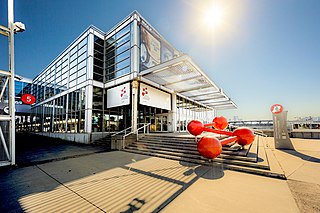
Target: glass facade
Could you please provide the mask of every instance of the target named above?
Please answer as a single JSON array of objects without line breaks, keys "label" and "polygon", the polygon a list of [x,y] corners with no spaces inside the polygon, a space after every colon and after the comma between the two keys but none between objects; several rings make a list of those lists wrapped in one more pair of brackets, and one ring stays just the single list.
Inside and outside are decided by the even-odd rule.
[{"label": "glass facade", "polygon": [[[118,131],[131,125],[131,108],[127,107],[107,109],[104,96],[105,90],[102,86],[94,86],[87,81],[92,79],[96,82],[104,83],[115,79],[130,73],[131,71],[131,40],[132,22],[128,23],[104,35],[97,31],[92,34],[91,33],[80,41],[75,41],[73,45],[61,54],[53,63],[33,80],[32,93],[37,98],[37,103],[32,110],[32,125],[34,131],[55,132],[85,132],[86,121],[85,120],[85,115],[89,109],[92,113],[91,128],[91,132],[114,131]],[[82,82],[86,82],[83,87],[74,91],[74,88],[79,86]],[[92,105],[86,106],[85,101],[91,99]],[[93,64],[89,65],[91,56],[89,51],[92,51]],[[91,88],[92,88],[92,94],[86,94]],[[92,45],[89,44],[91,35],[92,41]],[[59,95],[63,92],[68,94]]]},{"label": "glass facade", "polygon": [[65,52],[46,69],[42,72],[34,79],[32,87],[32,94],[36,97],[37,103],[39,103],[61,93],[62,92],[86,81],[87,79],[87,60],[88,56],[87,51],[87,36],[76,45],[70,50]]},{"label": "glass facade", "polygon": [[98,37],[99,36],[94,36],[94,62],[93,75],[93,79],[97,81],[103,82],[104,78],[104,40]]},{"label": "glass facade", "polygon": [[[32,131],[55,132],[84,132],[85,120],[85,101],[86,96],[85,92],[86,86],[84,83],[89,79],[88,70],[88,62],[89,58],[88,51],[88,36],[83,36],[77,40],[42,72],[33,80],[32,93],[36,98],[36,104],[31,111],[31,115]],[[79,85],[84,85],[79,89]],[[62,95],[62,91],[67,94]]]},{"label": "glass facade", "polygon": [[204,123],[212,123],[212,119],[216,116],[214,110],[209,109],[194,102],[179,96],[177,96],[177,100],[176,105],[177,106],[176,111],[177,131],[186,131],[187,129],[187,125],[190,121],[194,119],[202,121]]},{"label": "glass facade", "polygon": [[[16,103],[21,104],[22,104],[21,99],[22,95],[31,93],[32,82],[28,80],[24,80],[24,79],[21,80],[15,79],[15,99]],[[2,97],[1,98],[0,102],[5,103],[7,103],[8,99],[8,83]],[[0,78],[0,91],[2,91],[2,89],[5,84],[7,78],[3,76],[1,77]],[[20,79],[20,77],[18,78]]]},{"label": "glass facade", "polygon": [[85,101],[86,97],[84,87],[57,98],[42,105],[33,108],[32,111],[33,120],[32,121],[33,131],[56,132],[62,132],[79,133],[84,132],[85,118]]},{"label": "glass facade", "polygon": [[[140,91],[132,93],[131,81],[138,81],[134,75],[127,75],[133,72],[138,72],[171,60],[181,54],[170,45],[150,26],[142,19],[135,19],[131,16],[109,32],[104,33],[94,27],[90,27],[62,53],[42,72],[34,80],[30,92],[35,96],[37,101],[32,110],[31,122],[33,131],[44,132],[85,133],[100,132],[116,132],[132,126],[133,114],[137,113],[137,123],[151,123],[150,131],[186,131],[186,124],[193,119],[199,119],[205,123],[212,122],[207,119],[213,117],[214,113],[207,108],[179,96],[176,99],[176,109],[170,110],[133,103],[137,105],[137,112],[132,112],[133,101],[137,100],[132,97]],[[107,91],[120,85],[130,83],[131,91],[127,91],[129,98],[128,103],[117,105],[108,105]],[[115,93],[119,99],[121,101],[120,93]],[[169,96],[174,100],[173,95]],[[172,70],[172,75],[176,74]]]},{"label": "glass facade", "polygon": [[149,106],[139,105],[138,110],[138,119],[139,123],[150,123],[150,131],[153,132],[168,131],[168,115],[169,111],[167,110]]},{"label": "glass facade", "polygon": [[105,57],[106,77],[105,75],[106,82],[114,79],[124,75],[130,73],[131,69],[131,62],[130,58],[131,54],[131,32],[132,24],[128,24],[121,29],[117,32],[110,32],[111,36],[107,36],[105,43]]}]

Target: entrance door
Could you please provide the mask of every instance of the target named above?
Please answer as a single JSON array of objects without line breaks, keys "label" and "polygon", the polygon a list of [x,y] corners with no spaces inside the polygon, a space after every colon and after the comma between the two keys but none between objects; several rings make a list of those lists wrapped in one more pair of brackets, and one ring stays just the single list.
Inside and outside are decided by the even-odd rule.
[{"label": "entrance door", "polygon": [[167,120],[167,115],[156,115],[155,118],[155,131],[168,131]]}]

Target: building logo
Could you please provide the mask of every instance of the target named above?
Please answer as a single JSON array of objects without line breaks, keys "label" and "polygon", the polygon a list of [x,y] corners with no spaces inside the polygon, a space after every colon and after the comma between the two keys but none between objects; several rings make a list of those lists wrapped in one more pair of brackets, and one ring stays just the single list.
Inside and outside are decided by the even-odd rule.
[{"label": "building logo", "polygon": [[34,103],[35,103],[36,99],[33,95],[29,94],[24,94],[23,96],[22,94],[21,101],[25,104],[26,104],[30,105]]},{"label": "building logo", "polygon": [[126,86],[124,86],[121,90],[120,94],[121,100],[122,103],[126,102],[128,100],[129,96],[128,97]]},{"label": "building logo", "polygon": [[271,106],[271,109],[270,109],[273,114],[280,114],[283,110],[283,106],[279,104],[275,104]]},{"label": "building logo", "polygon": [[142,93],[141,94],[143,99],[147,101],[151,100],[150,99],[148,91],[148,89],[149,88],[145,87],[143,88],[142,89]]},{"label": "building logo", "polygon": [[121,93],[120,96],[123,97],[126,93],[126,87],[123,87],[123,89],[121,89]]}]

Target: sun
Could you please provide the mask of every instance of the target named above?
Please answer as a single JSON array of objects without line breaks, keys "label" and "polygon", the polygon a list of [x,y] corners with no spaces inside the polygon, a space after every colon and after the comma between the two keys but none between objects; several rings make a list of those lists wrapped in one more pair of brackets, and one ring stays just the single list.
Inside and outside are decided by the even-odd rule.
[{"label": "sun", "polygon": [[224,13],[223,8],[216,4],[206,8],[206,9],[203,14],[203,21],[206,26],[212,29],[215,28],[219,27],[223,23]]}]

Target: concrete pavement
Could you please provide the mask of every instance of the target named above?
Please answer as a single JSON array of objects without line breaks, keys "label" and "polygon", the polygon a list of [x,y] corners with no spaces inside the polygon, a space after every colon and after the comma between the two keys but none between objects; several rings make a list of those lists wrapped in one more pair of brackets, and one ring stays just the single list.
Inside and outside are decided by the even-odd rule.
[{"label": "concrete pavement", "polygon": [[312,139],[306,139],[292,138],[291,141],[295,149],[296,150],[278,150],[274,149],[273,138],[265,138],[265,143],[266,147],[272,151],[276,159],[280,165],[285,174],[287,178],[287,182],[299,208],[301,212],[320,212],[320,140]]},{"label": "concrete pavement", "polygon": [[162,211],[166,213],[183,212],[240,212],[253,213],[288,212],[292,213],[299,212],[299,210],[288,186],[285,180],[281,180],[259,176],[225,170],[222,178],[215,179],[214,176],[209,175],[215,171],[211,169],[206,175],[214,178],[201,178],[178,197]]},{"label": "concrete pavement", "polygon": [[42,164],[4,172],[1,175],[1,181],[0,185],[1,193],[0,197],[1,201],[0,206],[1,212],[131,212],[135,211],[144,212],[150,212],[159,210],[182,192],[186,188],[196,181],[200,176],[206,172],[208,168],[197,165],[190,164],[186,165],[178,162],[164,159],[154,158],[118,151],[101,153]]},{"label": "concrete pavement", "polygon": [[272,138],[266,138],[264,142],[265,148],[272,153],[289,180],[281,180],[226,170],[221,167],[209,167],[118,151],[95,153],[88,155],[70,157],[77,152],[67,154],[68,158],[21,168],[0,171],[0,212],[158,212],[253,212],[320,212],[320,192],[319,188],[320,172],[319,168],[320,140],[293,140],[296,151],[288,151],[274,150]]}]

